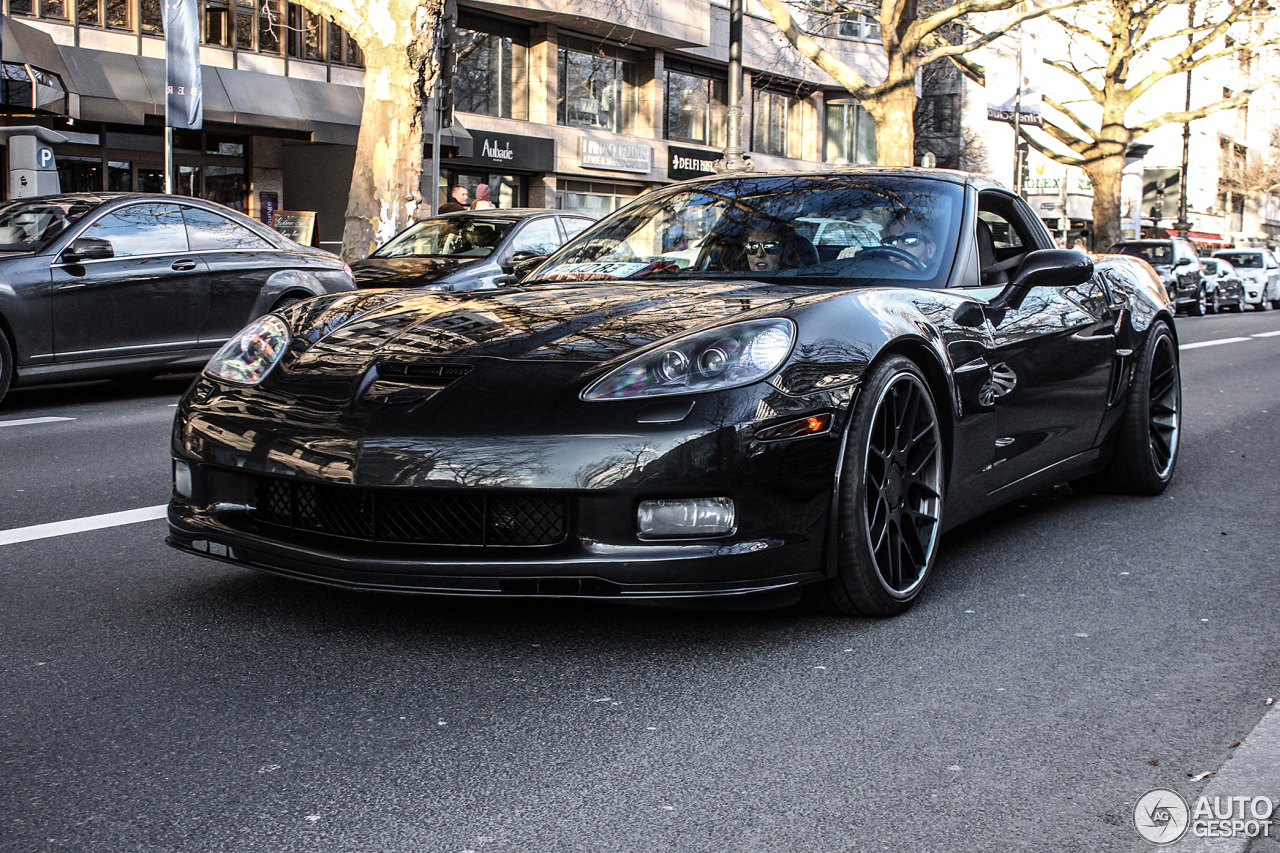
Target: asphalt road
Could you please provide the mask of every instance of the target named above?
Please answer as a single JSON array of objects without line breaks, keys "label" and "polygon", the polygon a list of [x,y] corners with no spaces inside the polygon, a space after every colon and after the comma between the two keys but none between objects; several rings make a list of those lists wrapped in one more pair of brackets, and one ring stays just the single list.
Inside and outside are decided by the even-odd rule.
[{"label": "asphalt road", "polygon": [[[1182,454],[1174,485],[1159,499],[1080,495],[1063,486],[949,533],[931,590],[909,614],[888,621],[846,620],[798,612],[736,613],[631,609],[599,604],[438,600],[345,592],[272,578],[167,549],[164,521],[147,521],[0,545],[0,851],[41,851],[402,851],[570,853],[574,851],[1095,851],[1135,849],[1132,804],[1155,786],[1193,795],[1263,715],[1267,696],[1280,697],[1280,622],[1277,618],[1277,510],[1280,500],[1280,311],[1179,320],[1186,407]],[[164,504],[169,494],[167,435],[182,378],[128,388],[106,383],[13,391],[0,410],[0,536],[8,530]]]}]

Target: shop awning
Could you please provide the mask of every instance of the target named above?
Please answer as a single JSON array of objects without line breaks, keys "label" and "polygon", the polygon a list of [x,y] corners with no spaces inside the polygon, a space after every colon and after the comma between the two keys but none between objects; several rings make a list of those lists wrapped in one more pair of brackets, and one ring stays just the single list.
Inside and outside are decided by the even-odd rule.
[{"label": "shop awning", "polygon": [[[1186,238],[1195,245],[1200,245],[1215,248],[1221,248],[1228,247],[1232,245],[1231,241],[1222,235],[1208,232],[1189,231]],[[1176,237],[1180,235],[1176,230],[1168,229],[1164,229],[1166,234],[1171,237]]]}]

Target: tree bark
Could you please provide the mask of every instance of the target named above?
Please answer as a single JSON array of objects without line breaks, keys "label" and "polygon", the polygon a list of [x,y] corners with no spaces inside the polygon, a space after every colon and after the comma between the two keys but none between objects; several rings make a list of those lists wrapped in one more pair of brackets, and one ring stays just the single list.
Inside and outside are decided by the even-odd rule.
[{"label": "tree bark", "polygon": [[913,83],[884,91],[877,100],[863,103],[875,125],[875,135],[877,146],[877,164],[883,166],[913,166],[915,157],[914,126],[913,118],[917,99]]},{"label": "tree bark", "polygon": [[1121,228],[1122,206],[1122,178],[1127,144],[1114,142],[1095,149],[1081,166],[1093,185],[1092,217],[1094,225],[1093,232],[1094,246],[1100,251],[1104,251],[1122,238]]},{"label": "tree bark", "polygon": [[416,219],[423,201],[420,188],[424,147],[424,117],[428,94],[438,72],[434,49],[445,0],[301,0],[303,6],[338,24],[357,41],[365,55],[364,99],[354,167],[345,215],[342,256],[349,261],[361,259]]}]

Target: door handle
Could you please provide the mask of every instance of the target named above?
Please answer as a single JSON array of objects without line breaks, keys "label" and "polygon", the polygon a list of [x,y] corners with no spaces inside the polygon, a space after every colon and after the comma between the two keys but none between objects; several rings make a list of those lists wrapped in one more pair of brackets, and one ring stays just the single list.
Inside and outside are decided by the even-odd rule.
[{"label": "door handle", "polygon": [[196,261],[184,259],[173,262],[172,269],[176,271],[190,271],[196,269]]}]

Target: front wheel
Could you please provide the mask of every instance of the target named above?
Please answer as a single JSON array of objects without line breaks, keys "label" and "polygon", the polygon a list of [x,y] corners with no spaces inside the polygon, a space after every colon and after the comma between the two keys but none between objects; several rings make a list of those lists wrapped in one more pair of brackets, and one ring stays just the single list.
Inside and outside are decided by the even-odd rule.
[{"label": "front wheel", "polygon": [[942,435],[937,408],[923,374],[912,361],[896,355],[881,363],[865,378],[854,408],[847,441],[838,500],[837,577],[821,585],[820,591],[831,608],[845,615],[892,616],[908,610],[925,586],[936,555],[939,540],[944,488]]},{"label": "front wheel", "polygon": [[1162,493],[1172,478],[1176,465],[1180,439],[1182,400],[1177,348],[1170,330],[1164,322],[1158,321],[1152,325],[1135,368],[1126,401],[1126,408],[1108,467],[1088,483],[1107,491],[1130,494],[1155,495]]}]

